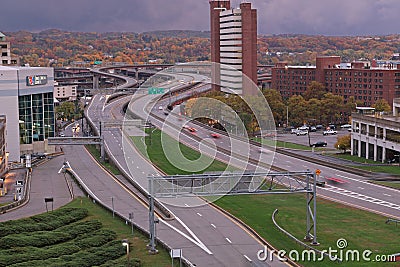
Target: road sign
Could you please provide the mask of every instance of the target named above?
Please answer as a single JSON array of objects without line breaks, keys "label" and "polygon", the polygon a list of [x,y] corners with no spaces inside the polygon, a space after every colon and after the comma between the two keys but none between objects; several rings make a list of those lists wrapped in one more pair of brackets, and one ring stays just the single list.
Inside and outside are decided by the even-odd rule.
[{"label": "road sign", "polygon": [[321,174],[321,170],[318,169],[315,171],[316,175],[320,175]]},{"label": "road sign", "polygon": [[149,87],[151,88],[148,88],[148,94],[164,94],[164,88],[153,87]]}]

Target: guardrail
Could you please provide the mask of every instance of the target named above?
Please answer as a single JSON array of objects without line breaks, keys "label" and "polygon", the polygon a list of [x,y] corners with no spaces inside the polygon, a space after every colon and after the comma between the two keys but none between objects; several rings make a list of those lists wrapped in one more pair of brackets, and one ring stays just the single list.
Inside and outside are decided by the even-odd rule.
[{"label": "guardrail", "polygon": [[[147,191],[139,184],[134,180],[132,179],[130,174],[123,168],[112,154],[110,150],[107,145],[106,143],[105,146],[105,152],[109,158],[112,162],[122,174],[128,182],[132,184],[139,192],[141,194],[145,197],[147,198],[145,203],[148,203],[148,199],[149,195]],[[155,200],[155,207],[163,213],[165,215],[163,216],[166,220],[174,218],[173,217],[172,213],[157,200]],[[87,109],[85,109],[85,114],[84,114],[91,127],[97,135],[99,135],[99,131],[92,121],[87,115]]]},{"label": "guardrail", "polygon": [[[75,180],[79,185],[84,192],[93,200],[93,203],[96,203],[115,215],[120,219],[124,221],[125,221],[126,224],[130,223],[130,219],[119,212],[114,210],[100,200],[90,189],[83,181],[79,176],[72,168],[65,169]],[[160,244],[162,248],[168,251],[172,250],[170,246],[164,241],[157,237],[158,244]],[[137,231],[139,231],[144,235],[149,235],[149,231],[135,223],[132,225],[134,225]],[[190,261],[183,257],[182,256],[182,260],[185,266],[190,267],[188,266],[193,266],[190,262]]]}]

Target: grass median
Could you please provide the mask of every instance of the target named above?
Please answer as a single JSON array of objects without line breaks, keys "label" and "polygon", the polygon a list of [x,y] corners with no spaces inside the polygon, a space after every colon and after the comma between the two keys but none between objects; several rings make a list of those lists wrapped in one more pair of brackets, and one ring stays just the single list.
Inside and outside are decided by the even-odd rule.
[{"label": "grass median", "polygon": [[[205,172],[217,172],[224,171],[225,169],[234,171],[236,168],[229,167],[224,163],[206,156],[201,156],[201,153],[181,143],[178,144],[181,154],[188,160],[184,163],[180,162],[185,170],[183,170],[171,163],[164,151],[169,148],[174,149],[173,145],[177,142],[171,137],[163,133],[159,130],[146,129],[147,136],[135,136],[131,137],[135,145],[142,154],[143,155],[149,158],[152,163],[169,175],[186,174],[197,174]],[[200,170],[193,172],[189,171],[191,168]],[[207,166],[202,170],[201,166]]]}]

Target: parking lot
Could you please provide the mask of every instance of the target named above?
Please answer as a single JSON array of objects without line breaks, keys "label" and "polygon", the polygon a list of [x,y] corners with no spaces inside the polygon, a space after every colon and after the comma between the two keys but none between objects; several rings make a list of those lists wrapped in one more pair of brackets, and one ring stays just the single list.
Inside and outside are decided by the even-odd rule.
[{"label": "parking lot", "polygon": [[334,145],[337,141],[337,137],[347,135],[351,133],[345,129],[338,129],[337,131],[337,135],[323,135],[323,131],[321,130],[320,130],[316,132],[310,132],[309,135],[301,135],[297,136],[296,134],[291,134],[290,132],[286,133],[279,133],[277,136],[277,140],[287,142],[299,144],[307,146],[309,146],[309,137],[310,139],[310,143],[312,144],[320,141],[324,141],[327,142],[327,148],[329,148],[333,149]]}]

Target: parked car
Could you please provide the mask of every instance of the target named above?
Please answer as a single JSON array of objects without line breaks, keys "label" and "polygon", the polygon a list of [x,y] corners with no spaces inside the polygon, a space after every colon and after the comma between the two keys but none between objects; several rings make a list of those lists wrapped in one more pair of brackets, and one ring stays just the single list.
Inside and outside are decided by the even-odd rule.
[{"label": "parked car", "polygon": [[297,129],[291,129],[291,134],[295,134],[300,130]]},{"label": "parked car", "polygon": [[308,131],[309,129],[309,127],[304,125],[304,126],[299,127],[298,130],[303,131]]},{"label": "parked car", "polygon": [[323,135],[336,135],[337,133],[337,131],[332,129],[330,129],[325,131],[324,130]]},{"label": "parked car", "polygon": [[345,125],[341,125],[340,128],[344,129],[348,129],[352,127],[351,124],[343,124]]},{"label": "parked car", "polygon": [[317,125],[315,126],[317,130],[319,130],[323,129],[323,125]]},{"label": "parked car", "polygon": [[323,141],[319,141],[311,145],[311,147],[326,147],[327,146],[327,142]]},{"label": "parked car", "polygon": [[311,126],[310,128],[310,132],[316,132],[317,130],[317,128],[315,126]]},{"label": "parked car", "polygon": [[296,134],[298,136],[303,135],[307,135],[308,133],[308,131],[303,131],[299,130]]}]

